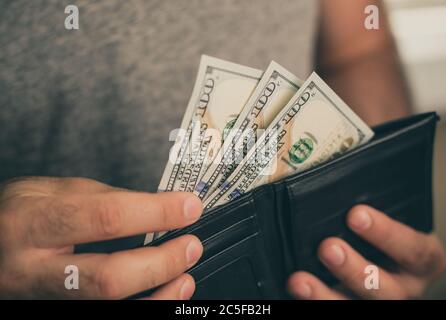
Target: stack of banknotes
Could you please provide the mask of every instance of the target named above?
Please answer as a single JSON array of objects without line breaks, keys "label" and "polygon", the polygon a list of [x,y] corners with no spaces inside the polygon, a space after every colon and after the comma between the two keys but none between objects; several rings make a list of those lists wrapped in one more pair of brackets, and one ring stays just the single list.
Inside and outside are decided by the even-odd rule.
[{"label": "stack of banknotes", "polygon": [[[179,191],[192,192],[202,200],[205,211],[230,201],[258,186],[275,181],[293,173],[299,172],[335,157],[369,141],[373,136],[373,132],[337,95],[316,73],[312,73],[305,82],[274,61],[263,71],[208,56],[202,56],[194,88],[181,124],[181,128],[175,130],[176,139],[169,156],[159,187],[159,192]],[[146,234],[146,244],[161,236],[164,233]]]}]

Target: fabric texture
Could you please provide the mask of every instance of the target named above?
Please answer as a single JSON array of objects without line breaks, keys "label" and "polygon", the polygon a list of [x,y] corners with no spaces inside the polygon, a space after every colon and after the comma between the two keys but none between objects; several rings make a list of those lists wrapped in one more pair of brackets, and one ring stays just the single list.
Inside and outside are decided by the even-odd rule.
[{"label": "fabric texture", "polygon": [[[27,175],[88,177],[116,186],[148,191],[156,191],[172,143],[169,139],[169,132],[179,126],[193,86],[201,54],[206,54],[262,69],[273,59],[282,64],[304,79],[311,71],[317,16],[317,0],[282,0],[278,1],[258,0],[187,0],[102,0],[90,1],[32,0],[4,0],[0,5],[0,180]],[[70,4],[78,5],[80,24],[80,30],[66,30],[64,8]]]}]

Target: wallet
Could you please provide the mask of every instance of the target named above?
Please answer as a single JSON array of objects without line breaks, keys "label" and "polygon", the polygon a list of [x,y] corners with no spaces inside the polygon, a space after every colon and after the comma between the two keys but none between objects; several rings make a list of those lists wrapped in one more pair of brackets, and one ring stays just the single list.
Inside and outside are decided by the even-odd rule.
[{"label": "wallet", "polygon": [[158,245],[182,234],[194,234],[203,242],[204,252],[199,262],[188,271],[196,281],[195,299],[278,299],[289,298],[285,285],[290,274],[298,270],[304,270],[312,273],[327,283],[334,285],[336,281],[320,262],[317,256],[318,247],[322,240],[333,236],[342,238],[372,262],[381,265],[388,263],[390,259],[354,234],[346,225],[346,214],[354,205],[365,204],[375,207],[395,219],[423,232],[431,232],[433,227],[432,208],[432,158],[436,123],[439,118],[436,113],[425,113],[382,124],[373,128],[375,135],[371,141],[339,157],[305,171],[286,177],[279,181],[256,188],[233,201],[205,212],[198,222],[186,228],[169,232],[149,245]]}]

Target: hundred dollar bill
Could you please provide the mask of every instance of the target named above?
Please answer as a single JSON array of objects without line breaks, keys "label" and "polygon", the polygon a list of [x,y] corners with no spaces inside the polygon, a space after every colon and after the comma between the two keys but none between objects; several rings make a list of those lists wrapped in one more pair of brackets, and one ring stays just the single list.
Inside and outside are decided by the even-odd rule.
[{"label": "hundred dollar bill", "polygon": [[[204,55],[202,55],[194,88],[185,113],[182,120],[181,127],[165,168],[158,188],[158,192],[173,191],[181,191],[184,186],[184,181],[188,182],[191,172],[190,163],[195,157],[196,150],[191,150],[190,140],[192,135],[197,136],[209,126],[216,128],[225,127],[228,122],[237,117],[239,113],[258,83],[263,73],[259,70]],[[147,244],[153,240],[154,234],[146,234],[144,243]]]},{"label": "hundred dollar bill", "polygon": [[255,90],[249,99],[217,154],[211,161],[204,174],[196,185],[194,193],[201,199],[205,199],[206,194],[209,194],[223,183],[241,161],[246,153],[253,144],[253,141],[259,129],[265,129],[301,86],[303,81],[274,61],[267,68]]},{"label": "hundred dollar bill", "polygon": [[220,205],[237,197],[261,183],[273,181],[295,172],[301,171],[345,152],[370,140],[373,136],[373,132],[314,72],[275,119],[224,184],[223,184],[210,195],[204,203],[205,210]]},{"label": "hundred dollar bill", "polygon": [[173,188],[174,191],[185,191],[192,192],[196,182],[201,173],[203,165],[208,157],[217,152],[221,145],[224,136],[224,132],[230,129],[257,85],[263,72],[259,70],[213,58],[205,56],[200,67],[204,68],[203,79],[199,78],[198,81],[202,80],[201,89],[196,97],[192,98],[192,103],[188,108],[193,109],[192,118],[192,134],[188,139],[188,144],[179,165]]}]

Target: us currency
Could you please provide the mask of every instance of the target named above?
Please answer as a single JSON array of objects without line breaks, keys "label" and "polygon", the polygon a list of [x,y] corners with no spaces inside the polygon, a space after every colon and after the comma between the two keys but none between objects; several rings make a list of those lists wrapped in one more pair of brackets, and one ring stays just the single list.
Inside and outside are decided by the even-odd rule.
[{"label": "us currency", "polygon": [[297,91],[304,82],[273,60],[267,68],[255,90],[249,99],[217,154],[210,162],[209,166],[202,171],[205,173],[195,187],[194,193],[201,199],[205,199],[206,194],[210,193],[222,184],[229,176],[241,160],[252,145],[257,133],[259,129],[265,129],[279,112]]},{"label": "us currency", "polygon": [[[258,83],[263,73],[259,70],[204,55],[201,59],[197,76],[193,91],[181,123],[181,127],[165,168],[158,188],[158,192],[173,191],[184,191],[192,172],[192,162],[198,152],[197,145],[190,142],[192,135],[199,136],[209,127],[220,129],[236,118]],[[144,243],[150,243],[153,239],[155,234],[147,234]]]},{"label": "us currency", "polygon": [[275,181],[289,174],[301,171],[328,160],[353,148],[369,141],[373,136],[373,132],[314,72],[278,115],[224,184],[223,184],[210,195],[204,203],[205,210],[223,204],[239,196],[249,190],[263,183]]},{"label": "us currency", "polygon": [[215,62],[211,69],[209,66],[206,68],[204,89],[197,100],[193,117],[193,121],[197,124],[196,129],[190,137],[187,147],[187,153],[183,156],[174,185],[174,191],[185,191],[192,192],[205,164],[219,149],[226,132],[231,128],[252,93],[257,85],[263,72],[262,71],[216,59],[211,59]]}]

